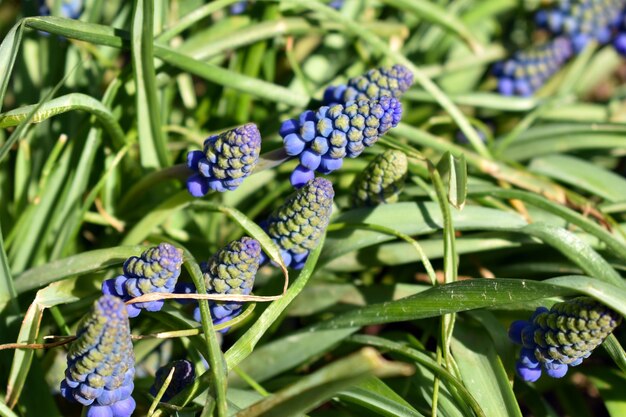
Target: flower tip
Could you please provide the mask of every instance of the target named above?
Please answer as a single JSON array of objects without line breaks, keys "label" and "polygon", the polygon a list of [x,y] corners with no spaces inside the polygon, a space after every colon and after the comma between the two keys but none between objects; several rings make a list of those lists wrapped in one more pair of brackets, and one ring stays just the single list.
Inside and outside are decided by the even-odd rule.
[{"label": "flower tip", "polygon": [[110,406],[113,413],[113,417],[130,417],[135,409],[136,407],[136,402],[130,395],[127,399],[120,401],[116,402]]},{"label": "flower tip", "polygon": [[315,178],[315,172],[301,165],[298,165],[291,174],[290,179],[291,184],[296,188],[300,188]]},{"label": "flower tip", "polygon": [[187,183],[187,188],[189,193],[194,197],[202,197],[208,193],[209,189],[208,184],[200,174],[196,174],[188,178]]},{"label": "flower tip", "polygon": [[568,369],[568,365],[554,362],[550,362],[552,363],[546,363],[544,366],[548,375],[553,378],[560,378],[564,377],[567,373]]},{"label": "flower tip", "polygon": [[527,382],[534,382],[538,380],[541,376],[542,372],[541,367],[534,368],[530,368],[525,366],[518,361],[516,364],[516,369],[517,373],[520,377],[522,379]]}]

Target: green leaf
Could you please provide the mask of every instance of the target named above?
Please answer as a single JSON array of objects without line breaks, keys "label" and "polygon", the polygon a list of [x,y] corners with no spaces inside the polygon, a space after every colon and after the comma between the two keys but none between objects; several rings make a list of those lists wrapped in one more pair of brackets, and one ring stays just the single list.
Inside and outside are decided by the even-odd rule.
[{"label": "green leaf", "polygon": [[496,352],[492,340],[484,330],[476,327],[470,327],[465,323],[456,322],[451,347],[464,384],[476,399],[486,416],[522,416],[520,409],[501,361]]},{"label": "green leaf", "polygon": [[[179,69],[203,78],[211,82],[228,87],[274,102],[283,103],[297,107],[305,107],[310,99],[306,96],[275,84],[240,74],[206,62],[199,61],[165,46],[157,44],[154,48],[154,56]],[[48,16],[46,17],[34,17],[24,19],[24,24],[31,28],[48,32],[52,34],[94,43],[95,44],[128,49],[130,34],[122,30],[103,25],[89,24],[75,20]]]},{"label": "green leaf", "polygon": [[[4,247],[4,241],[1,226],[0,228],[0,329],[4,329],[7,323],[5,321],[7,314],[19,314],[19,305],[17,301],[17,293]],[[3,336],[0,340],[4,339]]]},{"label": "green leaf", "polygon": [[121,246],[110,248],[93,250],[55,261],[27,270],[15,277],[15,285],[16,291],[20,294],[30,290],[40,288],[57,281],[63,280],[78,275],[82,275],[104,269],[110,266],[122,264],[125,260],[131,256],[137,256],[147,247],[141,246]]},{"label": "green leaf", "polygon": [[423,417],[423,414],[420,413],[382,381],[375,377],[368,377],[356,386],[339,392],[337,396],[340,400],[359,405],[370,410],[378,415],[393,417]]},{"label": "green leaf", "polygon": [[307,412],[333,396],[339,391],[356,383],[369,375],[384,376],[405,376],[413,372],[411,367],[406,364],[385,361],[373,348],[364,348],[358,352],[337,361],[315,372],[300,379],[295,383],[256,403],[236,414],[237,417],[291,417]]},{"label": "green leaf", "polygon": [[446,384],[453,388],[450,392],[457,393],[457,400],[461,408],[466,405],[478,416],[482,417],[486,416],[476,400],[464,385],[462,381],[458,379],[428,354],[401,343],[395,342],[381,337],[364,335],[354,335],[350,340],[357,343],[376,347],[382,350],[390,351],[408,358],[429,370],[435,376],[439,378]]},{"label": "green leaf", "polygon": [[[117,122],[115,116],[99,101],[90,96],[80,93],[71,93],[43,103],[39,105],[24,106],[6,113],[0,114],[0,128],[15,126],[26,120],[30,123],[39,123],[52,117],[66,112],[78,110],[87,112],[94,115],[110,136],[117,148],[121,147],[126,143],[125,134]],[[30,119],[27,117],[35,110]]]},{"label": "green leaf", "polygon": [[482,52],[482,47],[469,28],[463,23],[463,21],[453,14],[447,9],[438,5],[435,3],[423,0],[383,0],[383,2],[395,7],[401,11],[411,13],[420,18],[433,23],[458,36],[475,52]]},{"label": "green leaf", "polygon": [[616,270],[603,258],[585,242],[577,236],[563,228],[544,223],[533,223],[522,228],[521,231],[530,235],[536,237],[549,244],[557,249],[578,266],[587,274],[597,279],[620,286],[624,286],[624,281]]},{"label": "green leaf", "polygon": [[531,171],[547,176],[584,190],[612,202],[623,200],[624,195],[622,190],[626,189],[626,180],[618,175],[589,162],[567,155],[555,155],[557,154],[533,159],[529,167]]},{"label": "green leaf", "polygon": [[7,34],[0,45],[0,111],[4,103],[5,96],[12,73],[16,58],[20,47],[23,30],[23,20],[14,25]]},{"label": "green leaf", "polygon": [[567,221],[579,227],[586,232],[596,237],[606,244],[614,253],[626,260],[626,247],[623,242],[619,240],[605,229],[592,221],[587,217],[571,209],[559,204],[553,202],[538,195],[517,190],[493,189],[486,191],[472,192],[471,196],[490,196],[509,199],[518,199],[554,214]]},{"label": "green leaf", "polygon": [[[404,202],[384,205],[373,208],[365,208],[352,210],[342,213],[333,219],[333,223],[343,223],[347,224],[360,223],[378,225],[411,236],[430,233],[443,229],[442,216],[438,204],[434,202]],[[494,209],[476,206],[468,206],[462,211],[452,211],[451,216],[456,230],[464,231],[469,230],[505,230],[526,225],[526,221],[517,214]],[[322,262],[324,263],[350,252],[380,243],[393,240],[394,236],[384,233],[367,230],[343,230],[330,233],[322,255]]]},{"label": "green leaf", "polygon": [[140,150],[141,163],[144,168],[157,168],[169,165],[166,143],[161,129],[160,108],[157,98],[155,69],[154,65],[153,38],[154,2],[150,0],[137,0],[134,4],[131,35],[131,48],[134,73],[137,115],[138,134]]},{"label": "green leaf", "polygon": [[[293,368],[312,358],[327,352],[344,339],[356,331],[356,327],[345,329],[295,333],[283,338],[275,340],[256,349],[244,360],[236,366],[257,382],[262,382],[283,372]],[[232,386],[244,387],[244,382],[235,374],[231,374]]]},{"label": "green leaf", "polygon": [[558,295],[562,296],[576,294],[574,290],[541,282],[512,279],[471,279],[438,286],[400,300],[368,305],[348,312],[316,325],[314,329],[335,329],[420,319],[430,317],[438,317],[444,314],[480,308],[491,307],[524,302]]},{"label": "green leaf", "polygon": [[459,210],[462,210],[464,206],[467,193],[467,167],[463,153],[458,157],[454,157],[450,152],[446,152],[441,158],[437,165],[437,169],[442,179],[447,190],[447,195],[449,203]]}]

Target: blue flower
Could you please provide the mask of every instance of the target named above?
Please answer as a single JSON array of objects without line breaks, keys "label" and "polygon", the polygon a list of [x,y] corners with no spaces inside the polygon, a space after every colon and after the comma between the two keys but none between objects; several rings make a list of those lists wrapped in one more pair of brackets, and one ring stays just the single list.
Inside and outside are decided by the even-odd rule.
[{"label": "blue flower", "polygon": [[315,178],[289,196],[283,205],[276,209],[262,225],[268,234],[278,246],[284,262],[287,266],[296,269],[302,269],[310,251],[316,248],[329,223],[333,204],[334,192],[331,182],[323,178]]},{"label": "blue flower", "polygon": [[574,2],[570,0],[558,0],[553,7],[542,9],[536,15],[535,20],[538,26],[547,30],[554,35],[567,37],[571,40],[574,52],[578,53],[587,45],[589,41],[594,40],[602,44],[608,43],[611,38],[611,32],[619,21],[621,13],[625,6],[624,0],[580,0]]},{"label": "blue flower", "polygon": [[194,381],[195,377],[195,371],[192,363],[184,359],[171,362],[157,370],[154,383],[150,389],[151,395],[156,396],[161,389],[166,379],[173,368],[174,372],[170,383],[164,393],[161,400],[166,403]]},{"label": "blue flower", "polygon": [[361,154],[366,147],[371,146],[390,129],[398,124],[402,115],[402,105],[396,98],[385,96],[375,100],[362,100],[322,107],[316,112],[308,110],[302,113],[298,119],[293,119],[283,122],[279,132],[283,140],[286,153],[290,156],[299,158],[300,163],[291,176],[291,183],[298,188],[314,178],[314,171],[326,174],[341,168],[344,157],[354,158]]},{"label": "blue flower", "polygon": [[221,192],[229,190],[234,190],[242,183],[245,178],[251,174],[258,160],[261,147],[261,137],[257,126],[250,123],[207,138],[204,143],[204,151],[189,151],[187,158],[187,166],[196,173],[187,179],[187,186],[189,193],[195,197],[201,197],[205,195],[211,190]]},{"label": "blue flower", "polygon": [[376,156],[355,180],[352,186],[352,201],[354,206],[372,206],[376,205],[396,202],[404,187],[405,180],[408,170],[408,161],[406,155],[402,152],[398,150],[388,150]]},{"label": "blue flower", "polygon": [[397,64],[390,67],[384,67],[373,69],[362,75],[348,80],[347,84],[329,87],[325,90],[324,97],[324,104],[329,105],[339,103],[341,104],[353,101],[378,99],[384,96],[393,97],[398,99],[409,89],[413,82],[413,73],[403,65]]},{"label": "blue flower", "polygon": [[530,96],[538,89],[572,57],[572,48],[571,41],[565,37],[560,37],[540,46],[531,48],[525,51],[518,52],[511,58],[494,66],[494,74],[498,79],[498,89],[501,94],[507,96],[515,95],[524,96]]},{"label": "blue flower", "polygon": [[135,361],[127,312],[123,301],[119,298],[109,295],[103,295],[94,304],[91,310],[81,321],[77,333],[77,338],[70,346],[67,358],[67,368],[64,379],[61,383],[61,395],[68,400],[88,406],[87,417],[129,417],[135,409],[135,401],[131,396],[134,386],[133,382]]},{"label": "blue flower", "polygon": [[[147,250],[139,257],[133,256],[126,260],[123,267],[123,275],[104,281],[102,285],[103,293],[120,297],[125,301],[150,293],[174,293],[176,283],[180,274],[183,260],[181,250],[167,243],[162,243]],[[144,309],[151,311],[159,311],[164,303],[163,299],[149,302],[137,303],[127,305],[128,315],[135,318]]]},{"label": "blue flower", "polygon": [[516,369],[519,376],[526,381],[531,382],[538,380],[542,373],[542,367],[550,377],[561,378],[568,372],[568,366],[577,366],[594,351],[613,331],[621,322],[622,316],[589,297],[579,297],[567,301],[555,304],[550,310],[544,307],[537,308],[529,321],[521,320],[513,322],[509,329],[509,337],[515,343],[522,345],[519,359],[516,364]]}]

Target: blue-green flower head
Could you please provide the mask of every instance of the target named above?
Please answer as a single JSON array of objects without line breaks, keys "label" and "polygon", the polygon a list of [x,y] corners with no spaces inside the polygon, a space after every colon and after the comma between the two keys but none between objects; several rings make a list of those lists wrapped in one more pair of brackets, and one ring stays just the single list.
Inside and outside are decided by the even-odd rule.
[{"label": "blue-green flower head", "polygon": [[413,73],[403,65],[397,64],[389,67],[388,66],[370,70],[366,73],[360,76],[350,79],[346,85],[341,85],[328,87],[324,94],[324,104],[346,103],[352,101],[378,99],[384,96],[394,97],[399,99],[411,86],[413,82]]},{"label": "blue-green flower head", "polygon": [[174,361],[162,367],[157,370],[154,383],[150,389],[151,395],[156,396],[163,386],[165,381],[173,368],[174,372],[170,383],[166,389],[161,399],[163,402],[167,402],[189,385],[195,380],[195,371],[193,365],[190,361],[184,359],[180,360]]},{"label": "blue-green flower head", "polygon": [[[244,237],[231,242],[212,256],[208,261],[200,265],[204,277],[207,293],[214,294],[249,295],[253,288],[255,277],[261,261],[261,246],[257,240],[249,237]],[[216,302],[210,301],[209,306],[214,324],[219,324],[230,320],[241,314],[242,304],[238,302]],[[200,322],[200,313],[198,307],[194,312],[194,318]]]},{"label": "blue-green flower head", "polygon": [[565,375],[569,366],[577,366],[586,358],[606,339],[620,323],[622,318],[619,314],[593,299],[589,297],[579,297],[554,305],[550,310],[542,307],[537,309],[529,321],[522,320],[513,322],[509,330],[509,336],[514,342],[523,345],[517,365],[517,371],[521,378],[530,382],[536,381],[541,375],[542,366],[550,377],[559,378]]},{"label": "blue-green flower head", "polygon": [[334,191],[331,182],[323,178],[315,178],[289,196],[283,205],[276,209],[269,217],[264,226],[268,234],[278,246],[285,264],[295,269],[302,269],[310,251],[316,248],[329,223],[333,205]]},{"label": "blue-green flower head", "polygon": [[[120,297],[125,301],[150,293],[173,293],[181,270],[183,259],[181,250],[168,243],[162,243],[157,246],[148,249],[139,257],[134,256],[127,259],[123,267],[123,275],[104,281],[102,287],[103,293]],[[159,311],[164,303],[163,299],[149,302],[130,304],[126,306],[130,317],[136,317],[144,309],[151,311]]]},{"label": "blue-green flower head", "polygon": [[257,163],[261,147],[261,135],[255,124],[250,123],[240,127],[212,136],[205,140],[203,151],[192,151],[188,153],[187,164],[190,169],[197,172],[187,180],[188,191],[195,197],[201,197],[207,194],[210,190],[222,192],[229,190],[235,190],[254,169]]},{"label": "blue-green flower head", "polygon": [[498,63],[494,68],[494,74],[498,79],[498,90],[502,95],[509,96],[515,95],[522,96],[530,96],[538,89],[572,57],[573,53],[571,39],[564,37],[559,37],[542,45],[532,47],[527,50],[518,52],[511,58],[503,62]]},{"label": "blue-green flower head", "polygon": [[135,402],[131,396],[134,387],[133,383],[135,358],[131,339],[129,321],[124,303],[120,298],[109,295],[103,295],[94,304],[91,310],[80,322],[77,333],[77,338],[70,346],[67,358],[66,378],[61,382],[61,395],[70,401],[78,402],[88,407],[87,417],[130,417],[135,407]]},{"label": "blue-green flower head", "polygon": [[363,100],[321,107],[317,112],[305,111],[299,118],[283,122],[279,132],[283,140],[286,153],[290,156],[299,157],[300,163],[291,177],[292,184],[297,187],[305,184],[314,177],[314,171],[327,174],[340,168],[345,157],[354,158],[360,155],[366,147],[371,146],[384,134],[399,123],[402,115],[402,105],[396,98],[385,96],[375,100]]},{"label": "blue-green flower head", "polygon": [[408,163],[406,155],[402,152],[397,150],[388,150],[376,156],[355,180],[352,186],[352,201],[355,206],[371,206],[396,202],[400,193],[402,192],[408,168]]}]

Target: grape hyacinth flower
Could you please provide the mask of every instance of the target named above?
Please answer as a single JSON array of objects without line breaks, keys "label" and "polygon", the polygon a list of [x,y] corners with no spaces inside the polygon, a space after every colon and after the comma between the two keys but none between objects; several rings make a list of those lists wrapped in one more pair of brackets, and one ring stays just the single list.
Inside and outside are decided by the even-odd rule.
[{"label": "grape hyacinth flower", "polygon": [[[238,240],[233,241],[213,255],[208,261],[200,264],[208,294],[250,295],[253,287],[256,274],[261,262],[261,247],[259,242],[255,239],[245,236]],[[219,324],[230,320],[238,316],[242,310],[242,306],[240,302],[227,301],[223,302],[209,301],[209,307],[212,318],[214,324]],[[177,287],[177,292],[182,293],[196,292],[193,284],[182,284]],[[196,321],[201,322],[200,309],[196,307],[193,314]],[[220,330],[225,333],[229,328]]]},{"label": "grape hyacinth flower", "polygon": [[503,62],[498,63],[494,68],[494,74],[498,79],[498,89],[501,94],[507,96],[515,95],[524,96],[530,96],[538,89],[572,57],[572,46],[570,40],[564,37],[559,37],[540,46],[524,51],[517,52],[513,57]]},{"label": "grape hyacinth flower", "polygon": [[299,157],[300,163],[290,176],[291,183],[296,187],[302,186],[314,177],[314,171],[326,174],[341,168],[344,157],[356,158],[367,146],[371,146],[390,129],[398,124],[402,115],[402,105],[396,98],[384,96],[377,100],[365,100],[320,107],[317,113],[309,110],[302,113],[299,118],[285,121],[281,124],[280,132],[287,155]]},{"label": "grape hyacinth flower", "polygon": [[255,124],[249,123],[244,125],[207,138],[204,143],[203,151],[196,150],[188,153],[187,158],[187,167],[197,173],[187,179],[187,187],[190,194],[195,197],[201,197],[205,195],[211,190],[220,192],[235,190],[253,170],[257,163],[261,147],[261,137],[258,129]]},{"label": "grape hyacinth flower", "polygon": [[109,295],[103,295],[94,304],[91,310],[80,322],[77,333],[77,338],[70,346],[67,358],[67,368],[64,379],[61,383],[61,395],[69,401],[80,403],[88,407],[86,417],[129,417],[135,409],[135,402],[131,395],[134,388],[133,379],[135,371],[134,366],[135,361],[127,312],[123,301],[119,298]]},{"label": "grape hyacinth flower", "polygon": [[316,248],[329,223],[333,203],[334,191],[331,182],[323,178],[315,178],[289,196],[283,205],[276,209],[262,225],[268,234],[278,246],[283,260],[286,266],[301,270],[311,250]]},{"label": "grape hyacinth flower", "polygon": [[622,318],[619,314],[589,297],[578,297],[567,301],[555,304],[550,310],[544,307],[537,308],[529,321],[523,320],[513,322],[509,329],[509,336],[512,341],[523,346],[516,367],[518,375],[525,381],[532,382],[538,380],[541,375],[543,367],[548,375],[554,378],[561,378],[566,374],[569,366],[577,366],[593,352],[613,331],[620,323]]},{"label": "grape hyacinth flower", "polygon": [[[174,293],[176,283],[181,272],[182,258],[182,250],[167,243],[162,243],[143,252],[140,257],[133,256],[127,259],[123,266],[123,275],[104,281],[102,285],[103,293],[119,297],[126,301],[139,296],[150,293]],[[162,300],[130,304],[126,306],[129,317],[136,317],[144,309],[151,311],[160,311],[164,303],[163,299]]]},{"label": "grape hyacinth flower", "polygon": [[356,179],[352,185],[352,200],[354,206],[372,206],[376,205],[396,202],[404,187],[404,184],[408,169],[408,163],[406,155],[402,152],[398,150],[388,150],[376,156]]},{"label": "grape hyacinth flower", "polygon": [[184,359],[171,362],[157,370],[154,383],[150,389],[150,394],[155,397],[161,389],[165,381],[173,368],[174,372],[170,383],[166,389],[161,399],[162,402],[167,402],[179,393],[194,381],[195,377],[195,371],[192,363]]},{"label": "grape hyacinth flower", "polygon": [[413,73],[403,65],[397,64],[390,67],[384,67],[373,69],[362,75],[349,79],[346,85],[330,86],[325,90],[323,102],[327,105],[347,103],[353,101],[378,99],[384,96],[393,97],[398,99],[409,89],[413,82]]},{"label": "grape hyacinth flower", "polygon": [[538,26],[547,30],[554,35],[567,37],[571,40],[575,53],[580,52],[592,39],[604,45],[610,41],[612,32],[619,20],[622,11],[626,6],[626,0],[556,0],[553,7],[540,10],[534,18]]}]

